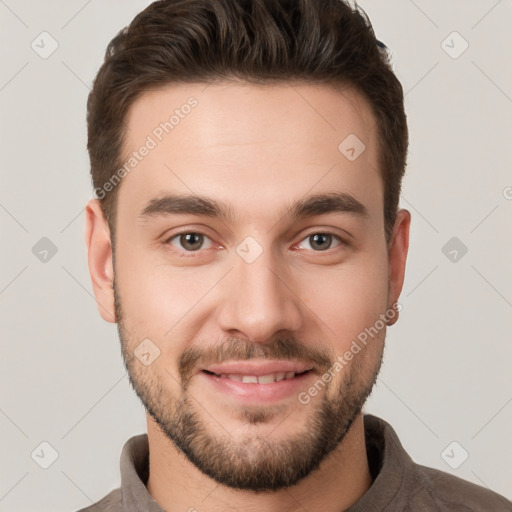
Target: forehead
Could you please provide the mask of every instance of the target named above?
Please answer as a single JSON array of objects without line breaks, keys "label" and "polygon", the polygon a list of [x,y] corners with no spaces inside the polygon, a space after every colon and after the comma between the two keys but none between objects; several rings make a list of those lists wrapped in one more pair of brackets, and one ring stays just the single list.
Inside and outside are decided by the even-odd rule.
[{"label": "forehead", "polygon": [[[124,162],[128,163],[119,196],[120,209],[127,204],[141,211],[149,200],[165,193],[186,193],[214,197],[235,207],[243,207],[247,213],[261,214],[265,203],[267,210],[280,199],[301,198],[310,191],[316,193],[333,191],[350,193],[377,209],[382,208],[382,182],[378,168],[377,134],[374,116],[367,101],[350,86],[338,91],[327,85],[299,83],[286,83],[275,85],[256,85],[245,83],[205,84],[172,85],[145,92],[130,108],[126,117],[127,129],[124,140]],[[250,204],[246,199],[256,197],[260,200]]]}]

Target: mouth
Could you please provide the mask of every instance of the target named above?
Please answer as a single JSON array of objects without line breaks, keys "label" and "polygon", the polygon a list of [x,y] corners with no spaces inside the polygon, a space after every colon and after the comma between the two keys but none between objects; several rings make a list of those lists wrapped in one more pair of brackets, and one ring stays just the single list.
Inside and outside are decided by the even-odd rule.
[{"label": "mouth", "polygon": [[300,372],[291,371],[289,372],[276,372],[263,375],[252,375],[232,373],[228,374],[224,373],[217,373],[206,370],[201,370],[205,373],[223,379],[228,379],[246,384],[270,384],[285,380],[289,380],[313,371],[311,370],[307,370]]},{"label": "mouth", "polygon": [[309,365],[303,363],[288,361],[248,360],[250,361],[230,361],[200,369],[197,374],[211,392],[220,394],[226,398],[254,403],[272,403],[293,397],[309,384],[311,379],[315,374],[315,369]]}]

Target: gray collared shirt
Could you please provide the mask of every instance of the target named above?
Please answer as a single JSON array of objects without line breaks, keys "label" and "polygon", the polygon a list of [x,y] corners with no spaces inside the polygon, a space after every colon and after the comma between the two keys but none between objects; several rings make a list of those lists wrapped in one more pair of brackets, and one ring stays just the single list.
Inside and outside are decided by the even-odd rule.
[{"label": "gray collared shirt", "polygon": [[[402,446],[393,428],[386,421],[367,413],[364,417],[365,438],[369,465],[373,480],[373,484],[357,503],[348,508],[345,512],[428,512],[450,511],[477,512],[512,512],[512,502],[488,489],[461,479],[445,472],[430,468],[414,463]],[[147,433],[129,438],[122,451],[120,463],[121,477],[121,487],[112,491],[100,501],[78,512],[166,512],[153,498],[146,489],[149,472],[149,449]]]}]

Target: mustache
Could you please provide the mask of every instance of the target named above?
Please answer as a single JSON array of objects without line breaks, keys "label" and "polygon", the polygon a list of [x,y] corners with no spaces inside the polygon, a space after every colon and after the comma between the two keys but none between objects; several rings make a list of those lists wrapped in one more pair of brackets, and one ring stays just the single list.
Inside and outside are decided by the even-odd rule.
[{"label": "mustache", "polygon": [[271,360],[289,360],[303,362],[314,367],[314,371],[323,374],[330,368],[335,360],[335,353],[325,348],[318,348],[305,345],[301,342],[291,338],[278,338],[269,343],[261,344],[238,338],[230,337],[220,344],[203,348],[197,345],[191,346],[184,350],[178,361],[178,368],[183,388],[185,389],[196,368],[220,363],[226,360],[266,359]]}]

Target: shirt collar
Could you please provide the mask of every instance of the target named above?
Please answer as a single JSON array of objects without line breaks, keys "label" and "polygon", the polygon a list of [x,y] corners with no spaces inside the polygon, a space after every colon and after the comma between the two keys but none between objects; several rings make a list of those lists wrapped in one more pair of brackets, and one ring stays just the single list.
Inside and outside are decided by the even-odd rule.
[{"label": "shirt collar", "polygon": [[165,512],[152,497],[146,488],[149,472],[149,446],[147,433],[131,437],[125,444],[122,451],[120,462],[122,507],[122,512]]},{"label": "shirt collar", "polygon": [[396,433],[390,424],[378,417],[366,413],[364,417],[364,423],[366,447],[369,464],[372,475],[374,481],[369,489],[355,504],[348,508],[345,512],[379,512],[395,510],[402,510],[410,498],[410,488],[417,488],[417,473],[414,469],[415,464],[403,447]]}]

